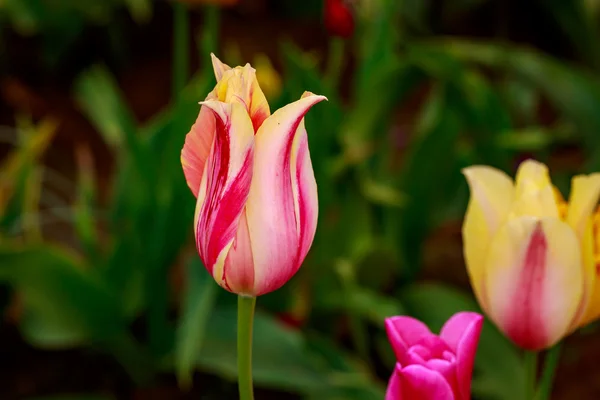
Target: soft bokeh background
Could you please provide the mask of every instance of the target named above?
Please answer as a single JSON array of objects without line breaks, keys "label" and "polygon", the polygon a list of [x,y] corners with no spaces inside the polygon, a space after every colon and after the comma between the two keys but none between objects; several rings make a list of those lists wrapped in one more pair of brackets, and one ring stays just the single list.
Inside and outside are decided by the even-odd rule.
[{"label": "soft bokeh background", "polygon": [[[477,310],[462,260],[460,228],[469,193],[459,169],[475,163],[491,164],[513,174],[518,161],[532,155],[550,164],[556,185],[566,194],[572,174],[600,170],[600,2],[596,0],[353,0],[337,6],[353,10],[353,22],[340,10],[324,24],[324,0],[241,0],[226,6],[207,6],[204,1],[98,0],[0,0],[0,293],[3,318],[0,330],[0,399],[236,399],[235,297],[217,287],[199,262],[192,240],[194,199],[183,179],[178,154],[201,101],[215,83],[207,57],[212,50],[230,65],[252,62],[274,110],[309,90],[330,98],[310,111],[306,121],[320,196],[320,222],[313,248],[301,271],[283,289],[259,299],[255,326],[254,373],[258,399],[380,400],[395,360],[382,327],[385,316],[408,314],[424,320],[435,331],[456,310]],[[523,399],[524,371],[519,353],[488,323],[481,338],[473,384],[473,399]],[[567,339],[562,355],[553,399],[600,399],[600,335],[594,324]],[[335,37],[331,32],[351,31],[351,38]]]}]

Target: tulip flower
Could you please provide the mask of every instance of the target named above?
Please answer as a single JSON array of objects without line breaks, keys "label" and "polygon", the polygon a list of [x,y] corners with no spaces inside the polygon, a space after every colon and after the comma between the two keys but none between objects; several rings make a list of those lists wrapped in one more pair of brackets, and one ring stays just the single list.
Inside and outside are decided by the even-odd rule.
[{"label": "tulip flower", "polygon": [[242,67],[231,68],[212,56],[217,83],[214,89],[201,104],[198,118],[186,137],[181,159],[186,180],[197,200],[194,227],[197,249],[205,266],[219,285],[231,292],[245,296],[258,296],[278,289],[297,272],[313,241],[318,216],[317,189],[311,163],[303,117],[311,107],[326,98],[306,92],[301,99],[285,106],[271,115],[268,103],[256,79],[256,71],[248,64]]},{"label": "tulip flower", "polygon": [[432,333],[424,323],[411,317],[399,316],[386,319],[385,324],[387,333],[397,359],[396,367],[389,382],[385,400],[470,400],[472,370],[484,318],[479,314],[471,312],[459,312],[450,318],[442,328],[439,336]]},{"label": "tulip flower", "polygon": [[503,172],[487,166],[473,166],[463,170],[471,190],[471,196],[463,227],[464,254],[472,286],[482,308],[505,335],[522,348],[535,351],[551,347],[572,331],[600,316],[600,282],[596,278],[596,264],[599,259],[598,214],[592,216],[600,194],[600,174],[576,176],[572,181],[571,194],[567,204],[550,180],[548,170],[544,164],[528,159],[519,165],[515,182]]},{"label": "tulip flower", "polygon": [[324,15],[324,20],[326,28],[331,35],[346,38],[352,36],[355,27],[354,16],[349,0],[325,0]]}]

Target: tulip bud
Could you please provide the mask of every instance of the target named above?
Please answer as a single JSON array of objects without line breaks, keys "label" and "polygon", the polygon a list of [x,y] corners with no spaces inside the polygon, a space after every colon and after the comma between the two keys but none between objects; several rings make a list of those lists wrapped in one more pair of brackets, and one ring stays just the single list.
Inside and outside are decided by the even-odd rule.
[{"label": "tulip bud", "polygon": [[324,20],[326,28],[331,35],[346,38],[351,37],[354,31],[355,25],[353,11],[350,4],[350,0],[325,0],[324,15]]},{"label": "tulip bud", "polygon": [[280,287],[296,273],[308,252],[315,234],[318,212],[316,184],[311,163],[303,117],[313,105],[326,98],[306,92],[300,100],[285,106],[271,115],[267,101],[256,79],[256,71],[250,66],[231,68],[213,56],[213,65],[217,81],[216,86],[203,102],[197,120],[186,137],[181,157],[184,174],[189,187],[197,198],[194,230],[198,252],[205,266],[220,286],[239,295],[256,296],[270,292]]},{"label": "tulip bud", "polygon": [[471,396],[471,380],[475,357],[483,322],[483,316],[472,312],[460,312],[451,317],[442,328],[439,336],[432,333],[425,324],[413,318],[401,316],[386,319],[385,324],[387,333],[398,362],[388,385],[385,400],[406,400],[410,399],[429,400],[469,400]]},{"label": "tulip bud", "polygon": [[553,346],[571,331],[600,316],[600,289],[596,275],[596,263],[599,247],[595,247],[596,219],[592,215],[600,194],[600,174],[574,177],[572,185],[571,195],[567,204],[551,182],[546,165],[529,159],[519,166],[515,182],[500,170],[484,166],[473,166],[463,170],[472,192],[463,227],[464,253],[468,271],[475,294],[482,308],[505,335],[523,349],[539,350]]}]

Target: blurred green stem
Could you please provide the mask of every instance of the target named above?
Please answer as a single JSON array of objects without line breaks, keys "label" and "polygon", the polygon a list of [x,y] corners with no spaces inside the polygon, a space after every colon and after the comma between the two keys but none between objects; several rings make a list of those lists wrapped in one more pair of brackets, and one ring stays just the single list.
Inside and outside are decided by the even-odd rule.
[{"label": "blurred green stem", "polygon": [[256,301],[256,297],[249,297],[240,295],[238,298],[238,318],[237,335],[238,381],[240,400],[253,400],[252,360],[253,326],[254,313]]},{"label": "blurred green stem", "polygon": [[210,54],[218,52],[220,21],[220,8],[215,5],[209,5],[205,7],[204,22],[202,31],[201,46],[202,44],[201,53],[201,57],[204,62],[202,65],[204,69],[205,74],[212,74],[212,63]]},{"label": "blurred green stem", "polygon": [[561,343],[558,343],[547,352],[544,362],[544,366],[541,377],[535,400],[548,400],[550,397],[552,387],[558,362],[560,358],[561,347]]},{"label": "blurred green stem", "polygon": [[355,279],[355,266],[350,262],[346,260],[340,260],[337,265],[337,271],[340,276],[342,283],[343,296],[345,297],[346,303],[348,306],[347,312],[350,326],[350,334],[356,351],[364,362],[369,362],[369,358],[368,336],[365,327],[361,318],[352,307],[352,302],[353,296],[358,290]]},{"label": "blurred green stem", "polygon": [[332,37],[329,43],[329,47],[328,58],[325,75],[325,80],[333,92],[337,90],[341,76],[344,58],[345,46],[345,40],[338,37]]},{"label": "blurred green stem", "polygon": [[174,50],[173,61],[173,67],[172,71],[173,75],[172,87],[173,91],[172,95],[173,99],[177,99],[181,94],[188,78],[189,74],[189,33],[190,27],[188,10],[186,9],[185,5],[180,2],[173,2],[174,22],[173,48]]},{"label": "blurred green stem", "polygon": [[525,366],[526,378],[526,387],[525,399],[534,399],[536,387],[537,367],[537,352],[525,351],[523,357],[523,361]]}]

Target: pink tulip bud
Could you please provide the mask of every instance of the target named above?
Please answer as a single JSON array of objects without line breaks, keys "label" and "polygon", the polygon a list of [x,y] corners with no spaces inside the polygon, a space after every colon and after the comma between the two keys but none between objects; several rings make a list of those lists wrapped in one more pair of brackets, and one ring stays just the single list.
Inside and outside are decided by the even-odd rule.
[{"label": "pink tulip bud", "polygon": [[397,358],[396,367],[389,382],[385,400],[470,400],[471,380],[475,356],[484,318],[479,314],[471,312],[459,312],[450,318],[443,327],[439,336],[432,333],[425,324],[411,317],[399,316],[386,319],[385,323],[388,336]]},{"label": "pink tulip bud", "polygon": [[312,106],[326,98],[306,92],[300,100],[285,106],[271,115],[267,101],[256,79],[256,72],[248,63],[243,67],[231,68],[213,56],[213,65],[218,83],[202,104],[197,120],[186,137],[181,157],[184,173],[188,184],[197,199],[194,227],[197,249],[203,262],[218,284],[227,290],[240,295],[257,296],[278,289],[297,272],[313,241],[318,216],[317,189],[311,163],[303,117]]}]

